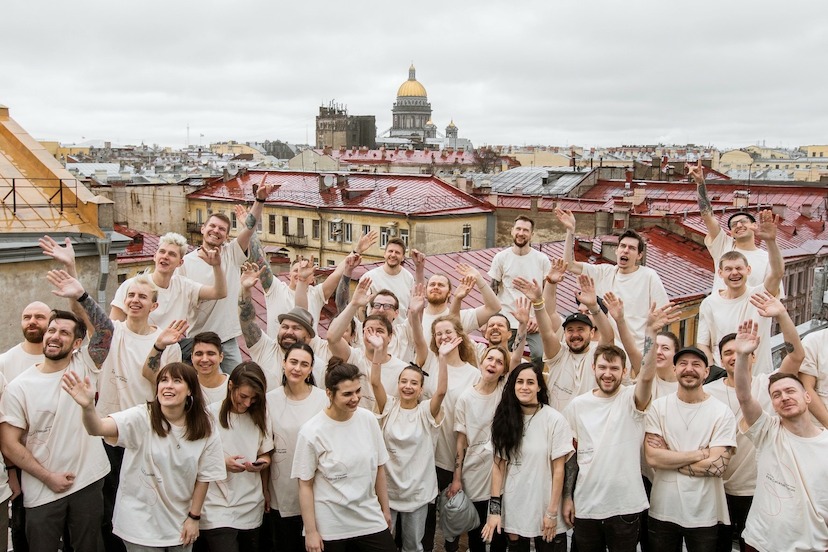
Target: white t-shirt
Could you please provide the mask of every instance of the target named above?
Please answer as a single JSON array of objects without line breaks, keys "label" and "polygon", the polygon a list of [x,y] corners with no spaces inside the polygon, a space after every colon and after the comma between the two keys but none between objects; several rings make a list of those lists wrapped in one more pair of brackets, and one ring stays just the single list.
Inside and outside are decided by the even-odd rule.
[{"label": "white t-shirt", "polygon": [[644,437],[645,413],[635,406],[635,386],[620,387],[616,394],[609,398],[597,396],[592,392],[581,395],[572,400],[563,412],[572,429],[577,445],[577,458],[579,469],[574,495],[575,510],[579,518],[600,519],[641,512],[649,506],[640,476],[641,443]]},{"label": "white t-shirt", "polygon": [[828,550],[828,465],[825,461],[825,454],[828,449],[828,432],[823,430],[817,437],[805,438],[797,436],[782,427],[778,416],[771,416],[763,412],[746,434],[756,447],[758,464],[758,483],[743,535],[746,543],[763,552]]},{"label": "white t-shirt", "polygon": [[697,335],[697,343],[710,347],[714,357],[711,363],[721,366],[721,359],[718,347],[719,342],[724,335],[737,332],[739,323],[745,320],[752,320],[758,324],[759,345],[755,353],[755,363],[753,367],[753,374],[760,374],[772,372],[773,367],[770,344],[771,318],[762,317],[750,302],[750,296],[755,293],[766,291],[764,285],[749,287],[741,296],[734,299],[725,299],[715,290],[706,298],[702,301],[699,312],[699,325]]},{"label": "white t-shirt", "polygon": [[222,381],[218,386],[210,388],[200,384],[200,387],[204,396],[204,401],[207,406],[217,402],[222,402],[227,396],[227,385],[230,377],[226,374],[222,374]]},{"label": "white t-shirt", "polygon": [[[805,357],[800,367],[800,372],[804,374],[816,377],[815,390],[818,397],[812,397],[812,400],[821,400],[828,408],[828,329],[824,329],[819,331],[810,333],[802,339],[802,343],[805,350]],[[819,427],[823,426],[813,415],[811,420]]]},{"label": "white t-shirt", "polygon": [[[12,492],[9,486],[7,472],[5,464],[1,455],[0,458],[0,502],[4,503],[11,496]],[[0,396],[1,398],[7,384],[5,378],[1,372],[0,374]],[[2,419],[2,411],[0,411],[0,419]]]},{"label": "white t-shirt", "polygon": [[[643,349],[647,320],[651,303],[655,302],[657,307],[664,306],[669,300],[666,291],[660,278],[654,270],[646,266],[638,266],[638,270],[622,275],[617,265],[605,264],[597,265],[583,264],[583,273],[593,278],[597,294],[601,296],[611,291],[623,301],[624,307],[625,320],[630,331],[635,339],[638,348]],[[623,348],[615,321],[609,317],[612,326],[615,333],[615,344]]]},{"label": "white t-shirt", "polygon": [[[219,300],[206,300],[198,303],[193,321],[187,333],[192,336],[202,332],[211,331],[217,333],[223,342],[242,335],[238,314],[238,299],[241,286],[240,281],[240,268],[247,258],[247,254],[240,247],[236,238],[220,247],[221,268],[225,276],[226,282],[227,296]],[[213,267],[198,257],[198,251],[194,250],[183,257],[183,265],[176,270],[178,274],[206,286],[213,286],[215,282]]]},{"label": "white t-shirt", "polygon": [[1,421],[24,430],[25,446],[42,466],[51,472],[71,472],[77,477],[67,492],[54,493],[43,482],[23,470],[21,484],[24,491],[24,507],[30,508],[53,502],[80,490],[104,477],[111,469],[100,437],[89,436],[82,423],[82,409],[61,387],[62,376],[70,369],[82,378],[89,377],[95,385],[98,370],[85,348],[73,354],[67,369],[52,373],[42,373],[35,364],[10,382],[0,400],[0,410],[3,414]]},{"label": "white t-shirt", "polygon": [[360,279],[361,281],[368,277],[372,279],[371,293],[375,293],[381,290],[386,289],[394,293],[398,299],[399,305],[399,317],[405,319],[407,315],[411,292],[415,282],[412,274],[404,266],[398,274],[392,275],[385,272],[383,264],[365,273]]},{"label": "white t-shirt", "polygon": [[[114,328],[109,353],[101,367],[101,372],[98,377],[98,391],[99,395],[96,410],[100,417],[151,401],[155,398],[156,392],[155,386],[142,375],[142,369],[156,341],[159,334],[163,332],[163,328],[156,328],[151,333],[143,335],[132,332],[124,321],[113,321]],[[161,366],[174,362],[181,362],[182,354],[178,343],[167,347],[161,355]]]},{"label": "white t-shirt", "polygon": [[[241,530],[255,529],[261,525],[264,512],[264,497],[261,473],[244,471],[239,473],[227,472],[227,479],[210,482],[207,495],[203,507],[200,529],[210,529],[229,527]],[[263,432],[255,425],[251,415],[228,412],[228,428],[222,427],[219,421],[221,402],[211,404],[208,408],[213,420],[213,427],[219,434],[224,456],[244,456],[244,460],[253,462],[261,455],[273,450],[272,434],[269,427]]]},{"label": "white t-shirt", "polygon": [[[676,393],[654,401],[646,413],[646,432],[661,436],[666,442],[669,449],[675,451],[691,451],[714,447],[734,447],[736,443],[736,427],[735,418],[728,407],[713,397],[708,397],[700,403],[686,403],[678,399]],[[716,477],[692,477],[681,473],[677,470],[654,469],[655,474],[650,499],[649,515],[655,519],[674,523],[685,528],[708,527],[721,523],[730,524],[722,478]]]},{"label": "white t-shirt", "polygon": [[535,249],[530,248],[527,254],[523,255],[514,254],[511,246],[497,253],[493,258],[488,275],[493,279],[501,282],[500,290],[498,294],[502,307],[501,312],[508,318],[512,328],[517,328],[518,324],[511,312],[515,310],[515,300],[523,295],[513,287],[513,279],[520,276],[530,281],[536,280],[539,285],[543,285],[543,281],[552,266],[548,256]]},{"label": "white t-shirt", "polygon": [[762,249],[746,250],[738,248],[734,239],[724,231],[720,231],[716,238],[711,240],[709,235],[705,236],[705,244],[713,260],[713,270],[714,278],[712,290],[724,289],[726,286],[718,273],[720,259],[727,251],[737,251],[745,256],[751,269],[751,273],[748,279],[747,286],[754,287],[762,285],[770,269],[768,252]]},{"label": "white t-shirt", "polygon": [[[364,407],[373,412],[376,412],[376,399],[370,382],[371,374],[371,362],[367,357],[364,350],[355,347],[351,347],[351,352],[346,362],[355,365],[359,368],[362,375],[362,384],[360,406]],[[409,364],[393,356],[389,360],[381,365],[381,378],[382,384],[388,396],[394,397],[398,397],[398,383],[400,374]]]},{"label": "white t-shirt", "polygon": [[[479,326],[477,316],[476,309],[471,308],[467,309],[461,309],[459,315],[460,321],[464,331],[468,333],[478,330]],[[444,310],[437,314],[430,314],[423,311],[422,320],[423,333],[427,342],[430,342],[432,334],[432,327],[434,320],[440,317],[445,316],[450,314],[450,309],[447,305]]]},{"label": "white t-shirt", "polygon": [[432,501],[437,496],[438,488],[434,460],[434,451],[437,429],[443,420],[442,410],[436,420],[431,414],[429,400],[421,401],[415,409],[402,409],[398,397],[389,397],[380,419],[383,437],[389,457],[386,469],[389,502],[390,508],[398,512],[411,512]]},{"label": "white t-shirt", "polygon": [[[523,415],[524,433],[518,457],[507,463],[503,494],[502,523],[503,531],[525,537],[536,537],[542,535],[542,520],[550,504],[552,485],[552,472],[551,461],[561,457],[568,457],[573,450],[571,429],[562,414],[543,404],[539,411],[532,415]],[[561,514],[562,509],[558,504],[557,534],[564,532],[569,528]]]},{"label": "white t-shirt", "polygon": [[284,387],[280,387],[267,393],[268,413],[273,434],[272,439],[274,446],[271,465],[269,486],[271,498],[271,508],[279,512],[282,518],[300,515],[298,480],[290,478],[292,469],[298,433],[303,424],[325,408],[329,404],[325,391],[317,387],[311,387],[311,392],[305,399],[298,401],[290,399],[286,396]]},{"label": "white t-shirt", "polygon": [[[737,432],[736,439],[736,449],[722,478],[726,493],[735,496],[750,496],[754,495],[756,484],[756,451],[751,441],[742,432]],[[715,398],[728,406],[735,416],[738,428],[743,417],[735,389],[725,384],[726,377],[704,385],[704,390]],[[761,374],[752,378],[751,395],[759,401],[763,410],[771,415],[775,415],[767,389],[768,379],[768,374]]]},{"label": "white t-shirt", "polygon": [[[435,462],[436,466],[446,470],[453,471],[456,451],[455,408],[457,400],[462,393],[471,388],[479,381],[481,375],[479,368],[467,363],[457,366],[448,365],[448,389],[443,401],[443,407],[445,418],[439,429],[435,454]],[[439,369],[435,360],[434,366],[427,370],[430,375],[426,379],[423,392],[423,397],[432,397],[436,389]]]},{"label": "white t-shirt", "polygon": [[491,426],[495,411],[502,397],[503,382],[501,382],[493,392],[487,395],[482,394],[473,387],[462,392],[455,403],[455,432],[465,434],[468,444],[462,467],[462,488],[467,497],[474,502],[488,500],[491,495],[491,479],[494,449],[491,440]]},{"label": "white t-shirt", "polygon": [[314,507],[318,532],[325,541],[343,539],[373,534],[385,530],[387,526],[375,489],[378,466],[386,464],[389,458],[383,440],[379,424],[374,414],[365,409],[358,408],[349,420],[342,422],[334,420],[321,411],[300,428],[292,470],[291,477],[305,481],[313,480]]},{"label": "white t-shirt", "polygon": [[[285,314],[295,307],[295,290],[290,289],[289,285],[274,276],[271,285],[265,293],[267,316],[267,333],[271,338],[276,338],[280,325],[278,318],[281,314]],[[321,285],[310,285],[307,290],[308,310],[313,319],[313,326],[316,331],[322,309],[327,302]]]},{"label": "white t-shirt", "polygon": [[548,369],[547,384],[549,395],[549,404],[561,413],[575,397],[589,392],[597,386],[594,375],[593,366],[594,353],[598,345],[595,341],[591,342],[583,353],[574,354],[564,340],[557,355],[551,359],[543,359]]},{"label": "white t-shirt", "polygon": [[[194,322],[199,301],[198,296],[203,285],[175,273],[172,277],[168,288],[158,287],[158,307],[149,314],[149,323],[165,330],[174,320],[186,320],[190,323]],[[110,306],[116,307],[126,313],[127,309],[125,303],[128,291],[135,278],[130,278],[120,285]],[[238,313],[234,316],[238,320]]]},{"label": "white t-shirt", "polygon": [[118,428],[117,445],[125,448],[118,493],[113,516],[113,533],[131,543],[149,547],[167,547],[180,545],[181,531],[192,503],[193,490],[196,482],[220,481],[227,478],[220,437],[214,427],[209,437],[193,441],[184,438],[185,428],[173,426],[165,437],[160,437],[152,429],[147,405],[139,405],[111,415]]},{"label": "white t-shirt", "polygon": [[22,343],[19,343],[4,353],[0,355],[0,373],[4,374],[6,382],[10,382],[34,364],[39,364],[43,362],[45,357],[41,352],[35,355],[31,355],[23,350]]},{"label": "white t-shirt", "polygon": [[[273,338],[263,332],[258,342],[248,349],[251,359],[261,367],[265,375],[268,390],[272,390],[282,385],[283,365],[285,352]],[[320,380],[316,375],[320,373],[323,377],[327,366],[327,359],[324,354],[319,354],[323,340],[317,335],[307,343],[314,351],[314,366],[313,371],[319,386],[324,386],[324,380]]]},{"label": "white t-shirt", "polygon": [[[678,388],[678,381],[667,381],[662,379],[656,374],[651,389],[651,404],[657,399],[675,393]],[[644,454],[643,440],[642,442],[641,451],[641,472],[651,483],[654,479],[654,471],[652,467],[647,464]]]}]

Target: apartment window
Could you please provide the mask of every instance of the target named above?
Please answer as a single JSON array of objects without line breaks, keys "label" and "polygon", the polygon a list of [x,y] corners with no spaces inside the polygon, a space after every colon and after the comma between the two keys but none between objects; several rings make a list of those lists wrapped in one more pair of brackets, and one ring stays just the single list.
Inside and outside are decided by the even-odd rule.
[{"label": "apartment window", "polygon": [[369,225],[362,225],[362,236],[369,234],[371,231],[371,226]]},{"label": "apartment window", "polygon": [[353,239],[352,230],[352,223],[345,223],[342,225],[342,229],[344,237],[344,241],[347,243],[352,243]]},{"label": "apartment window", "polygon": [[409,233],[408,229],[400,229],[399,232],[399,237],[404,243],[406,247],[407,248],[408,248],[409,242]]},{"label": "apartment window", "polygon": [[297,236],[300,237],[305,237],[305,233],[304,218],[298,218],[297,221]]},{"label": "apartment window", "polygon": [[231,211],[231,226],[234,230],[238,228],[238,223],[235,211]]},{"label": "apartment window", "polygon": [[283,236],[289,236],[290,234],[289,216],[282,216],[282,232]]},{"label": "apartment window", "polygon": [[343,232],[341,219],[335,219],[329,222],[328,235],[328,241],[334,242],[338,241],[342,241],[342,232]]},{"label": "apartment window", "polygon": [[268,226],[269,230],[269,234],[274,235],[276,234],[276,215],[272,214],[268,215],[268,220],[269,224]]},{"label": "apartment window", "polygon": [[197,224],[202,225],[203,223],[203,214],[201,209],[197,209],[196,212],[196,220]]},{"label": "apartment window", "polygon": [[380,241],[379,245],[381,249],[385,248],[391,236],[390,228],[386,227],[380,227]]},{"label": "apartment window", "polygon": [[312,239],[316,240],[320,240],[321,229],[320,228],[320,220],[316,219],[312,221]]},{"label": "apartment window", "polygon": [[327,265],[328,267],[332,267],[336,266],[336,261],[332,259],[328,259],[327,261]]},{"label": "apartment window", "polygon": [[471,248],[471,224],[464,224],[462,231],[462,249],[467,250]]},{"label": "apartment window", "polygon": [[261,233],[263,230],[263,217],[259,217],[258,216],[256,232]]}]

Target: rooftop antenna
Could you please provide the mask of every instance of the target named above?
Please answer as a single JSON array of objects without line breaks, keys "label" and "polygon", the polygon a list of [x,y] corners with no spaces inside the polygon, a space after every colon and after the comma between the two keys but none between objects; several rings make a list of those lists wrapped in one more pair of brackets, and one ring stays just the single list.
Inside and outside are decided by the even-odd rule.
[{"label": "rooftop antenna", "polygon": [[190,143],[190,128],[189,123],[187,123],[186,132],[186,142],[185,146],[188,147],[189,147]]}]

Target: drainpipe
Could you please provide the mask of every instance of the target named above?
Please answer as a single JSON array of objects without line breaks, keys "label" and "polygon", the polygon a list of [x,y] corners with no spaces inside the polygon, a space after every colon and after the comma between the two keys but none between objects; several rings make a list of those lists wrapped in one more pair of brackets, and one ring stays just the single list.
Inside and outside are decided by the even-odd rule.
[{"label": "drainpipe", "polygon": [[98,282],[98,294],[97,302],[106,312],[107,306],[106,289],[110,270],[109,269],[110,264],[109,257],[111,246],[112,233],[107,231],[104,238],[97,238],[96,243],[97,249],[100,260],[100,274]]}]

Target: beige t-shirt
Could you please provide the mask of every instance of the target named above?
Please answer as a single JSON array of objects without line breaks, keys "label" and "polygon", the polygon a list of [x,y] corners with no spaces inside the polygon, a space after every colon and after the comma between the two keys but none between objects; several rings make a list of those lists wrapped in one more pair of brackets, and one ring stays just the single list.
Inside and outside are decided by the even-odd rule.
[{"label": "beige t-shirt", "polygon": [[22,344],[17,344],[0,356],[0,373],[4,374],[6,382],[10,382],[34,364],[38,364],[44,361],[44,356],[41,349],[40,354],[32,355],[23,350]]},{"label": "beige t-shirt", "polygon": [[[205,300],[197,304],[194,319],[187,334],[192,336],[202,332],[212,331],[219,335],[223,342],[241,335],[237,304],[241,286],[240,281],[240,267],[247,260],[247,255],[240,247],[236,238],[220,248],[221,267],[226,279],[227,296],[219,300]],[[183,265],[176,270],[178,274],[206,286],[213,286],[215,282],[213,267],[198,257],[198,251],[194,250],[183,257]]]},{"label": "beige t-shirt", "polygon": [[507,247],[493,257],[488,275],[493,279],[501,282],[500,290],[498,294],[502,306],[501,311],[509,320],[511,327],[516,329],[519,324],[511,313],[515,310],[515,300],[524,295],[513,287],[514,278],[522,277],[530,281],[535,280],[541,285],[551,266],[548,256],[535,249],[530,248],[526,255],[517,255],[512,251],[511,247]]},{"label": "beige t-shirt", "polygon": [[[360,406],[367,409],[372,412],[377,412],[375,396],[370,382],[371,374],[371,362],[367,357],[363,349],[351,347],[351,352],[347,360],[348,363],[356,365],[359,368],[362,375],[361,380],[362,384]],[[381,365],[381,379],[383,387],[389,397],[398,397],[398,381],[401,373],[408,364],[393,356],[389,360]]]},{"label": "beige t-shirt", "polygon": [[764,412],[745,433],[756,447],[758,464],[758,483],[743,535],[745,542],[762,552],[828,550],[828,463],[824,460],[828,449],[828,432],[823,430],[817,437],[805,438],[797,436],[782,427],[778,416],[771,416]]},{"label": "beige t-shirt", "polygon": [[200,384],[200,387],[204,396],[205,405],[211,405],[217,402],[221,402],[227,398],[227,385],[229,380],[229,376],[225,374],[222,374],[222,381],[218,386],[210,388]]},{"label": "beige t-shirt", "polygon": [[[168,288],[158,287],[158,307],[149,314],[149,323],[163,329],[167,328],[174,320],[186,320],[190,323],[194,322],[199,301],[199,294],[203,285],[175,273],[172,277]],[[120,285],[110,306],[116,307],[126,313],[127,309],[125,302],[128,291],[135,278],[130,278]],[[234,316],[238,319],[238,313]]]},{"label": "beige t-shirt", "polygon": [[287,398],[284,387],[280,387],[267,393],[268,413],[273,434],[272,439],[274,446],[270,474],[269,486],[271,498],[271,508],[279,512],[282,517],[300,516],[299,493],[298,480],[290,478],[299,430],[304,423],[323,410],[329,402],[325,392],[317,387],[311,387],[311,392],[304,400],[298,401]]},{"label": "beige t-shirt", "polygon": [[[769,257],[767,251],[761,249],[747,250],[737,248],[734,239],[724,231],[720,231],[716,238],[711,240],[709,235],[705,236],[705,244],[713,260],[713,270],[714,278],[712,290],[724,289],[726,286],[718,273],[720,258],[728,251],[737,251],[745,256],[751,269],[751,273],[748,278],[748,287],[762,286],[770,269],[769,264]],[[780,282],[780,291],[782,291],[782,286]]]},{"label": "beige t-shirt", "polygon": [[[9,486],[7,472],[5,464],[1,455],[0,458],[0,500],[4,503],[11,496],[12,492]],[[0,396],[1,398],[7,384],[5,378],[1,372],[0,374]],[[0,419],[2,419],[2,411],[0,411]]]},{"label": "beige t-shirt", "polygon": [[579,518],[600,519],[641,512],[649,506],[640,473],[641,443],[644,437],[645,412],[637,409],[635,403],[635,386],[620,387],[616,394],[609,398],[597,396],[592,392],[575,397],[563,413],[573,431],[574,438],[577,442],[577,458],[579,469],[574,496],[575,510]]},{"label": "beige t-shirt", "polygon": [[[284,352],[275,340],[263,332],[258,342],[248,349],[251,359],[261,367],[265,375],[268,390],[272,390],[282,385]],[[323,377],[327,366],[327,360],[323,354],[319,354],[320,346],[323,342],[317,335],[307,343],[314,351],[314,366],[313,371],[314,375],[321,374]],[[317,385],[324,387],[324,381],[317,378]]]},{"label": "beige t-shirt", "polygon": [[[102,366],[98,379],[98,401],[95,409],[100,417],[154,400],[156,393],[155,386],[142,375],[142,369],[156,341],[159,334],[163,332],[163,328],[156,328],[151,333],[143,335],[132,332],[124,321],[113,321],[114,328],[109,353]],[[178,343],[167,347],[161,355],[161,366],[174,362],[181,362],[182,354]]]},{"label": "beige t-shirt", "polygon": [[[736,425],[735,418],[727,405],[710,396],[700,403],[686,403],[678,399],[676,393],[654,401],[646,413],[646,432],[661,436],[666,442],[669,449],[675,451],[690,451],[713,447],[734,447],[736,443]],[[718,523],[730,524],[722,478],[715,477],[691,477],[675,470],[656,469],[650,499],[649,515],[658,520],[671,522],[686,528],[707,527],[714,526]]]},{"label": "beige t-shirt", "polygon": [[421,401],[415,409],[402,409],[398,398],[390,396],[379,419],[389,459],[386,465],[386,475],[390,508],[398,512],[411,512],[432,501],[437,496],[438,488],[434,460],[434,448],[437,429],[443,420],[442,410],[436,420],[431,414],[429,400]]},{"label": "beige t-shirt", "polygon": [[385,272],[383,264],[369,271],[360,278],[360,282],[369,276],[372,281],[370,292],[375,293],[386,288],[395,294],[399,303],[399,318],[404,319],[407,317],[408,307],[410,300],[410,296],[415,282],[412,274],[404,266],[398,274],[392,275]]},{"label": "beige t-shirt", "polygon": [[583,353],[574,354],[565,342],[561,342],[561,347],[557,355],[551,359],[543,359],[548,369],[547,380],[550,405],[561,413],[575,397],[589,392],[597,386],[593,369],[594,352],[598,345],[594,340]]},{"label": "beige t-shirt", "polygon": [[[460,310],[459,316],[462,327],[466,333],[471,333],[479,328],[476,311],[474,308]],[[450,308],[447,306],[443,311],[437,314],[430,314],[423,311],[422,320],[423,333],[428,344],[432,336],[432,328],[434,320],[440,317],[445,316],[450,314]]]},{"label": "beige t-shirt", "polygon": [[1,421],[24,430],[25,445],[35,459],[47,470],[57,472],[70,472],[76,475],[73,485],[64,493],[55,493],[42,482],[27,472],[22,471],[22,487],[24,491],[24,507],[30,508],[53,502],[80,490],[104,477],[111,469],[100,437],[89,436],[82,423],[82,408],[61,387],[62,376],[68,371],[73,371],[82,378],[90,377],[94,386],[99,370],[90,357],[86,347],[82,347],[78,352],[74,353],[67,368],[58,372],[42,373],[35,364],[10,382],[0,400]]},{"label": "beige t-shirt", "polygon": [[[824,329],[819,331],[808,334],[802,339],[802,343],[805,350],[805,357],[800,367],[800,372],[804,374],[816,377],[815,390],[818,397],[811,397],[815,400],[821,400],[828,408],[828,329]],[[812,416],[812,420],[817,426],[822,427],[816,418]]]},{"label": "beige t-shirt", "polygon": [[473,501],[489,500],[491,493],[491,480],[494,450],[491,440],[491,426],[495,411],[502,397],[503,382],[501,382],[493,392],[487,395],[482,394],[473,387],[462,392],[456,401],[454,429],[456,433],[462,433],[466,436],[468,444],[462,468],[462,488],[467,497]]},{"label": "beige t-shirt", "polygon": [[227,478],[220,437],[214,427],[209,437],[194,441],[186,440],[184,427],[172,426],[166,437],[161,437],[152,430],[147,405],[139,405],[111,415],[118,428],[117,445],[126,449],[121,470],[121,477],[113,517],[113,533],[131,543],[149,547],[168,547],[180,545],[182,527],[191,506],[195,482],[221,481]]},{"label": "beige t-shirt", "polygon": [[[228,471],[226,480],[210,482],[199,525],[200,529],[211,529],[227,527],[243,530],[255,529],[261,525],[264,512],[264,497],[261,473],[244,471],[237,473]],[[224,456],[245,456],[240,462],[248,461],[253,462],[261,455],[273,450],[272,432],[269,427],[263,432],[255,425],[251,416],[247,414],[228,413],[228,428],[222,427],[219,421],[221,402],[211,404],[208,408],[213,420],[213,427],[219,434]]]},{"label": "beige t-shirt", "polygon": [[[265,293],[267,316],[267,333],[271,338],[276,338],[280,326],[278,316],[288,312],[295,307],[295,290],[290,289],[289,285],[274,276],[271,286]],[[321,311],[326,302],[323,290],[321,285],[310,285],[307,290],[308,300],[308,311],[312,316],[314,329],[316,329],[319,321]]]},{"label": "beige t-shirt", "polygon": [[[436,466],[453,472],[456,451],[455,410],[457,400],[461,394],[475,385],[480,380],[480,369],[470,364],[465,363],[457,366],[448,365],[448,388],[443,403],[443,409],[445,413],[445,419],[439,429],[435,454],[435,462]],[[438,374],[436,361],[433,370],[429,370],[429,375],[426,379],[423,396],[431,398],[436,389]]]}]

